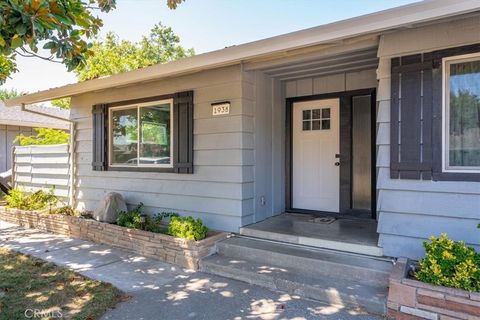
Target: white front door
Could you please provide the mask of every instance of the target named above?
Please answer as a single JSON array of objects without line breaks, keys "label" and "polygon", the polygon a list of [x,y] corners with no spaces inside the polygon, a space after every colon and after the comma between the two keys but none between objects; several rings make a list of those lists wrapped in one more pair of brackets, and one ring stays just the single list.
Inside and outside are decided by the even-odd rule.
[{"label": "white front door", "polygon": [[339,169],[337,156],[340,147],[339,126],[339,98],[299,102],[293,103],[292,128],[292,207],[296,209],[302,209],[332,212],[339,212]]}]

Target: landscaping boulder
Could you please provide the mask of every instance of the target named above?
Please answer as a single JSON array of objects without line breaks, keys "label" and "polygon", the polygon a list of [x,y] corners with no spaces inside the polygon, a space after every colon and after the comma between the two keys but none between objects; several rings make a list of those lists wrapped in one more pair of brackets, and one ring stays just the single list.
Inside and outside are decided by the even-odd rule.
[{"label": "landscaping boulder", "polygon": [[93,214],[94,219],[98,221],[111,223],[116,222],[117,217],[119,212],[123,211],[127,211],[127,207],[125,201],[120,193],[114,192],[109,192],[103,199],[99,204]]}]

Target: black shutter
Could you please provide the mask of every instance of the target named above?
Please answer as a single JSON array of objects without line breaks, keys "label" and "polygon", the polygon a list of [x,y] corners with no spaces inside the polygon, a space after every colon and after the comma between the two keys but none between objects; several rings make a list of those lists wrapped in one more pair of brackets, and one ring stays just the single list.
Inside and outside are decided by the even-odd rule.
[{"label": "black shutter", "polygon": [[93,138],[92,169],[95,171],[103,171],[107,170],[107,149],[108,145],[107,140],[108,135],[107,126],[108,128],[107,119],[107,104],[98,104],[93,106],[92,110],[93,126]]},{"label": "black shutter", "polygon": [[392,59],[391,82],[391,118],[390,173],[392,179],[431,179],[432,175],[432,55],[428,54],[419,54]]},{"label": "black shutter", "polygon": [[174,136],[174,171],[177,173],[193,173],[193,91],[175,93],[174,98],[174,110],[173,114],[174,126],[173,132]]}]

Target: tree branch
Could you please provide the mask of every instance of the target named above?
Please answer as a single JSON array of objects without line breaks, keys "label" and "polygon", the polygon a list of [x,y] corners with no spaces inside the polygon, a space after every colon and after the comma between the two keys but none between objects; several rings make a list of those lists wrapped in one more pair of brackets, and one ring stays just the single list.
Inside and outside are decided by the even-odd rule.
[{"label": "tree branch", "polygon": [[51,57],[46,57],[30,52],[23,48],[21,48],[23,51],[23,53],[16,50],[15,51],[17,54],[23,57],[31,58],[33,57],[40,58],[40,59],[56,63],[62,63],[62,61],[56,60],[53,57],[53,55],[49,56]]}]

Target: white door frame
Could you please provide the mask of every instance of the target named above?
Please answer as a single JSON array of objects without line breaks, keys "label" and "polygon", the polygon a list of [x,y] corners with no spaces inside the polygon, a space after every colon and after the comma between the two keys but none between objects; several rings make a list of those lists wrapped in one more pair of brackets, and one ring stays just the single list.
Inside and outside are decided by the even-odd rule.
[{"label": "white door frame", "polygon": [[[292,132],[293,104],[296,102],[327,99],[340,98],[340,123],[342,126],[342,111],[345,108],[351,108],[352,99],[354,96],[371,95],[372,103],[372,156],[372,186],[375,192],[376,187],[376,177],[375,172],[376,160],[375,153],[376,147],[375,143],[376,139],[376,132],[375,128],[376,124],[376,113],[375,109],[376,101],[376,88],[370,88],[366,89],[362,89],[342,92],[330,93],[308,96],[286,98],[286,120],[285,153],[285,210],[288,212],[311,213],[322,211],[301,210],[301,209],[292,207],[292,176],[293,168],[292,153],[293,141]],[[343,191],[339,190],[340,196],[340,212],[333,214],[343,216],[346,214],[348,217],[352,212],[346,212],[342,210],[350,202],[350,198],[346,199],[343,195]],[[371,218],[376,219],[376,192],[372,193],[372,207]],[[344,152],[342,139],[346,138],[340,127],[340,152]],[[351,147],[351,141],[348,141],[348,147]],[[344,189],[341,184],[339,189]],[[342,164],[339,169],[342,170]]]}]

